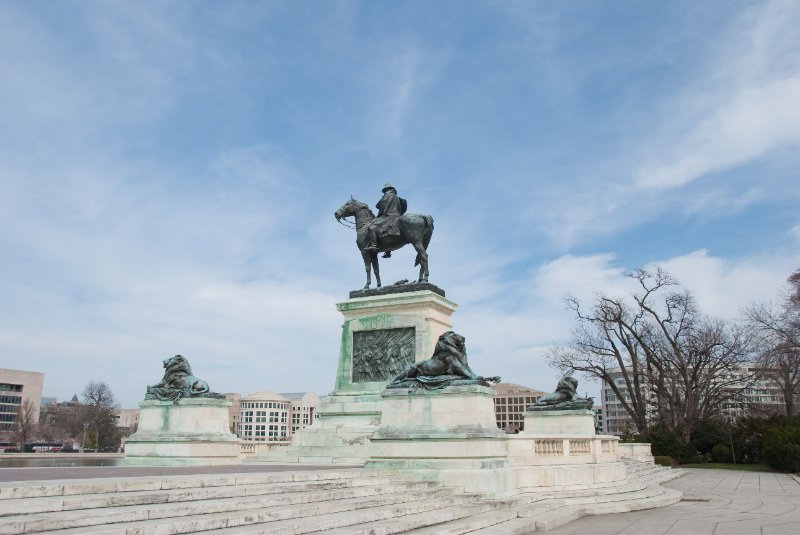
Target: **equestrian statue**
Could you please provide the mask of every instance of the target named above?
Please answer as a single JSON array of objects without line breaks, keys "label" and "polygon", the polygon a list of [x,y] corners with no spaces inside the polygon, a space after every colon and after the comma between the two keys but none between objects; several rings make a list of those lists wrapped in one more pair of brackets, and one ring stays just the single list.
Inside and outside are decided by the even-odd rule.
[{"label": "equestrian statue", "polygon": [[428,282],[428,259],[427,248],[433,232],[433,217],[426,215],[406,214],[407,201],[399,197],[395,188],[387,183],[382,190],[383,196],[376,206],[379,211],[377,217],[366,204],[351,197],[348,201],[337,210],[334,215],[338,221],[350,216],[354,216],[357,235],[356,243],[364,261],[367,280],[363,289],[369,289],[371,282],[371,270],[374,270],[377,286],[381,288],[378,257],[378,252],[384,252],[383,258],[389,258],[392,252],[410,243],[417,252],[415,264],[420,266],[418,282]]}]

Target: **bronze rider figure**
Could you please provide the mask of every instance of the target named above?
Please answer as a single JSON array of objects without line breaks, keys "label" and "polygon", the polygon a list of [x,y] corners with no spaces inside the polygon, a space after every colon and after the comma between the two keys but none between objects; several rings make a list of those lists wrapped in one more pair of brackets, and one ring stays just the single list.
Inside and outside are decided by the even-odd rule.
[{"label": "bronze rider figure", "polygon": [[[376,205],[378,209],[378,215],[370,224],[366,230],[367,244],[365,250],[373,252],[378,250],[377,241],[377,233],[379,232],[383,235],[400,235],[400,231],[398,223],[398,218],[407,212],[407,201],[399,197],[396,190],[390,183],[386,183],[382,190],[383,196]],[[391,252],[387,251],[382,258],[390,258]]]}]

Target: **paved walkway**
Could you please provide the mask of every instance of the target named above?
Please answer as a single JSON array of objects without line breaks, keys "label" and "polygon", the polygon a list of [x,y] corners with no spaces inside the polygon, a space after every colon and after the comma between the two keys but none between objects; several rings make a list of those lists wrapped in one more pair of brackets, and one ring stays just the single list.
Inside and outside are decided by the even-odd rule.
[{"label": "paved walkway", "polygon": [[684,491],[682,502],[663,508],[627,513],[585,517],[550,531],[549,535],[743,535],[787,535],[800,534],[800,481],[790,475],[760,472],[745,472],[709,469],[685,469],[688,474],[663,485]]}]

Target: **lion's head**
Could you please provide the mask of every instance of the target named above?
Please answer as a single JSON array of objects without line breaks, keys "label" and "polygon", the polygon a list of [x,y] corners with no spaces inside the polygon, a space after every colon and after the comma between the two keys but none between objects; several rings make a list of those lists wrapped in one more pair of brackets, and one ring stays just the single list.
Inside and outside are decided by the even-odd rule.
[{"label": "lion's head", "polygon": [[171,374],[177,372],[184,372],[189,375],[193,375],[188,361],[184,357],[180,355],[176,355],[163,361],[163,366],[166,370],[166,374]]},{"label": "lion's head", "polygon": [[450,354],[456,357],[463,365],[467,366],[467,360],[465,344],[465,338],[453,331],[447,331],[440,336],[435,346],[434,355]]},{"label": "lion's head", "polygon": [[577,389],[578,381],[571,376],[567,375],[560,379],[556,388],[556,391],[565,395],[571,400],[577,393]]}]

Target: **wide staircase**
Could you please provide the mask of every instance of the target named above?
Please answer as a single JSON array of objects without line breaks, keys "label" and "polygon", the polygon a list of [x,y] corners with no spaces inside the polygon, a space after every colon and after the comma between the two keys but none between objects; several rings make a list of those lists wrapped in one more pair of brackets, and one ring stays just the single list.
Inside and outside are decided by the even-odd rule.
[{"label": "wide staircase", "polygon": [[574,488],[553,487],[503,500],[492,500],[432,482],[414,481],[396,471],[358,469],[152,477],[9,483],[0,484],[0,535],[31,533],[52,534],[155,535],[195,533],[213,530],[220,534],[286,534],[321,533],[338,535],[407,533],[416,534],[509,534],[545,531],[585,515],[628,511],[667,505],[680,500],[680,493],[658,484],[681,475],[680,471],[628,460],[629,480],[611,485]]}]

